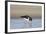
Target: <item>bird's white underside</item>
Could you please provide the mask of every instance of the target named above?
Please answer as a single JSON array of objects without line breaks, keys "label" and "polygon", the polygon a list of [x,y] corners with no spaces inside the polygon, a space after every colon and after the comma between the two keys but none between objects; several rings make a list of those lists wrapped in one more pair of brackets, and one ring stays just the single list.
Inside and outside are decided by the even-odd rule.
[{"label": "bird's white underside", "polygon": [[[29,23],[29,18],[27,19],[25,18],[23,19]],[[31,24],[31,21],[30,22]]]}]

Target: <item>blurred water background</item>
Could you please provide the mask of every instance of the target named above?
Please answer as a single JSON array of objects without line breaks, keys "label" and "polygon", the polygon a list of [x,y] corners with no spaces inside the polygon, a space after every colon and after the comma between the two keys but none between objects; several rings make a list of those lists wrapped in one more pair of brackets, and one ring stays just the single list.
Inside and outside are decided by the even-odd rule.
[{"label": "blurred water background", "polygon": [[[10,22],[10,28],[13,29],[21,29],[26,28],[27,25],[23,22],[26,22],[22,19],[11,19]],[[32,23],[30,24],[31,26],[27,28],[38,28],[42,26],[42,22],[41,19],[32,19]]]}]

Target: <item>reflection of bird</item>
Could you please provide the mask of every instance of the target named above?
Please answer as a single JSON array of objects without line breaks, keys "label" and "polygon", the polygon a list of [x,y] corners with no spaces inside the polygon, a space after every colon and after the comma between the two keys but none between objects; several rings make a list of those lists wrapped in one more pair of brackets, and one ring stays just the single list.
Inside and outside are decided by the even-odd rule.
[{"label": "reflection of bird", "polygon": [[25,26],[30,27],[31,27],[31,23],[32,19],[30,16],[26,15],[25,16],[21,16],[21,19],[22,17],[25,21],[25,24],[28,24]]}]

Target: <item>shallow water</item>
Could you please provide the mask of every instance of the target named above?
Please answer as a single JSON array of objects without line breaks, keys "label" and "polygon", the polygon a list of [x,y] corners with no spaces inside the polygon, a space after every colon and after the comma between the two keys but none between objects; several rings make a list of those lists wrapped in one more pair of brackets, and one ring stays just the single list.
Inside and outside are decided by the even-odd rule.
[{"label": "shallow water", "polygon": [[[42,26],[42,22],[41,19],[32,19],[32,23],[28,24],[26,23],[25,25],[25,21],[22,19],[11,19],[10,22],[10,28],[12,29],[16,29],[27,28],[38,28]],[[31,25],[28,27],[26,26]]]}]

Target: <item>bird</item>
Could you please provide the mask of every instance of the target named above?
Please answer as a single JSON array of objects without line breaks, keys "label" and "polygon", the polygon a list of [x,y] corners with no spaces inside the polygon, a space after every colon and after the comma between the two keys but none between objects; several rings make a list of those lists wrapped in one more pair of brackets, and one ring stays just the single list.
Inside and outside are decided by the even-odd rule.
[{"label": "bird", "polygon": [[26,15],[24,16],[22,16],[20,17],[27,21],[32,21],[32,18],[30,16]]},{"label": "bird", "polygon": [[25,24],[27,24],[26,27],[31,27],[31,25],[32,21],[31,23],[32,19],[30,16],[26,15],[20,17],[23,18],[25,20]]}]

